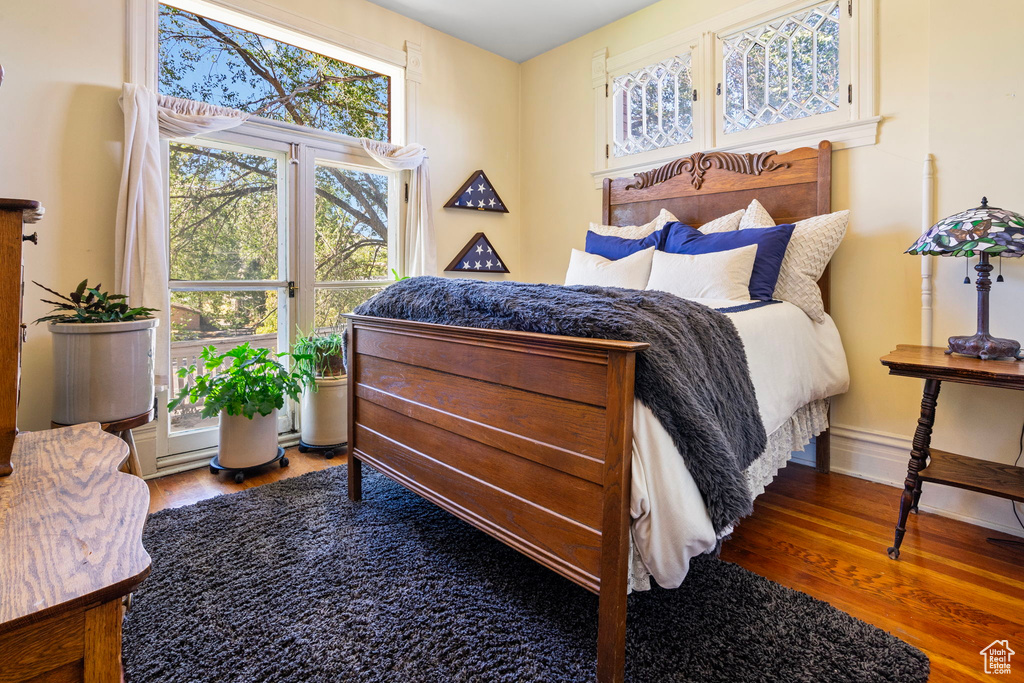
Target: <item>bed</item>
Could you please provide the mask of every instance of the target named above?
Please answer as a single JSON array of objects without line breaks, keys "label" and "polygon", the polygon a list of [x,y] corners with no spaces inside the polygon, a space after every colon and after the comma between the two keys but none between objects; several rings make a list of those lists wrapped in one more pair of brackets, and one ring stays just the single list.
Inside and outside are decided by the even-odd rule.
[{"label": "bed", "polygon": [[[643,343],[452,326],[354,315],[349,317],[349,497],[360,501],[362,462],[599,596],[597,681],[604,683],[624,680],[626,605],[632,554],[630,536],[636,354],[648,347]],[[698,153],[634,177],[604,181],[604,224],[615,225],[644,224],[666,207],[681,221],[695,227],[758,200],[782,224],[830,212],[831,145],[824,141],[816,148],[801,148],[785,154]],[[817,438],[817,469],[829,471],[829,442],[827,430]],[[828,269],[819,284],[828,307]]]}]

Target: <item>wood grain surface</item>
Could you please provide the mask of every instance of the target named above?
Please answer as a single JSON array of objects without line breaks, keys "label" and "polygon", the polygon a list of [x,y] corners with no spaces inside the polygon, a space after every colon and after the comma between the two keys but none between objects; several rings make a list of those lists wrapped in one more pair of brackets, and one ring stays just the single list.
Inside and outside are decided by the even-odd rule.
[{"label": "wood grain surface", "polygon": [[985,360],[953,354],[946,355],[944,348],[912,345],[898,345],[896,349],[880,359],[881,363],[889,369],[890,374],[895,375],[953,381],[958,383],[1024,390],[1024,362],[1008,360]]},{"label": "wood grain surface", "polygon": [[98,424],[92,423],[59,429],[21,434],[16,441],[14,453],[15,474],[0,480],[0,630],[1,634],[57,614],[106,603],[127,593],[147,575],[151,561],[140,540],[148,506],[148,487],[139,478],[117,471],[127,455],[127,446],[121,439],[101,431]]},{"label": "wood grain surface", "polygon": [[938,483],[988,494],[1019,502],[1024,502],[1024,468],[1012,465],[974,458],[932,448],[928,450],[932,458],[927,467],[920,471],[919,476],[922,481]]}]

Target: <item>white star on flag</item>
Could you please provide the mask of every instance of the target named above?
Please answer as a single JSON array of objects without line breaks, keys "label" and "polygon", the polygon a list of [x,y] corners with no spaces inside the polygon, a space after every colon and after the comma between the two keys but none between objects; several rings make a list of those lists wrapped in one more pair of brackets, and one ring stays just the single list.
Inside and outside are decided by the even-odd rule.
[{"label": "white star on flag", "polygon": [[493,262],[491,260],[487,260],[489,261],[486,261],[485,267],[490,268],[493,266]]},{"label": "white star on flag", "polygon": [[475,190],[472,185],[468,188],[467,192],[470,194],[472,194]]},{"label": "white star on flag", "polygon": [[463,267],[469,269],[471,266],[469,261],[465,261]]},{"label": "white star on flag", "polygon": [[477,186],[477,189],[482,192],[485,190],[484,186],[482,183]]},{"label": "white star on flag", "polygon": [[480,261],[476,261],[475,263],[475,267],[476,269],[480,269],[482,267]]},{"label": "white star on flag", "polygon": [[479,245],[478,245],[476,250],[478,254],[483,252],[483,246]]},{"label": "white star on flag", "polygon": [[495,207],[496,202],[494,198],[491,198],[489,201],[489,205],[493,207],[494,205]]},{"label": "white star on flag", "polygon": [[493,253],[493,251],[491,247],[489,245],[487,248],[487,253]]}]

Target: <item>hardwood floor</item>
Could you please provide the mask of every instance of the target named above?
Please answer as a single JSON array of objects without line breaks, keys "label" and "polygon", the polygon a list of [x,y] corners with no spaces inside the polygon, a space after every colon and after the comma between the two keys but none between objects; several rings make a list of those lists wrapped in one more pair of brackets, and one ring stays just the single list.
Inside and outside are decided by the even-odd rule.
[{"label": "hardwood floor", "polygon": [[[757,500],[755,514],[742,522],[732,539],[724,545],[722,556],[776,582],[800,590],[894,634],[926,652],[932,661],[932,681],[986,680],[979,651],[995,639],[1009,639],[1011,647],[1024,654],[1024,553],[986,543],[987,536],[1013,538],[972,525],[926,513],[911,516],[900,561],[889,560],[884,550],[891,544],[899,497],[897,489],[837,474],[822,475],[807,467],[790,464]],[[344,456],[328,461],[321,456],[289,450],[290,467],[273,468],[240,484],[202,469],[150,480],[151,511],[188,504],[223,493],[229,493],[345,463]],[[1024,680],[1024,656],[1012,661],[1014,674],[1001,680]],[[925,484],[924,501],[931,484]]]}]

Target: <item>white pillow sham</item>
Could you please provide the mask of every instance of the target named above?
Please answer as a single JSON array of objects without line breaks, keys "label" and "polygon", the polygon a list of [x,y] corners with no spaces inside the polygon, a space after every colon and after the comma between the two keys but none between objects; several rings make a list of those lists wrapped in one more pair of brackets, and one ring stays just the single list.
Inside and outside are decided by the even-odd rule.
[{"label": "white pillow sham", "polygon": [[[849,210],[817,216],[796,222],[782,265],[773,297],[798,305],[813,320],[822,324],[825,320],[824,304],[817,283],[844,236],[848,226]],[[755,198],[748,207],[741,223],[741,229],[771,227],[777,223]]]},{"label": "white pillow sham", "polygon": [[666,224],[677,220],[673,214],[665,209],[661,209],[657,217],[653,220],[643,225],[631,226],[609,226],[591,222],[589,230],[603,236],[612,236],[624,239],[641,239],[661,229]]},{"label": "white pillow sham", "polygon": [[749,283],[757,250],[757,244],[730,250],[696,255],[667,253],[659,251],[654,254],[647,289],[665,291],[681,297],[740,300],[749,301]]},{"label": "white pillow sham", "polygon": [[573,249],[564,285],[593,285],[605,287],[617,287],[641,290],[646,287],[650,276],[652,260],[656,249],[651,247],[617,260],[610,260],[601,256]]}]

